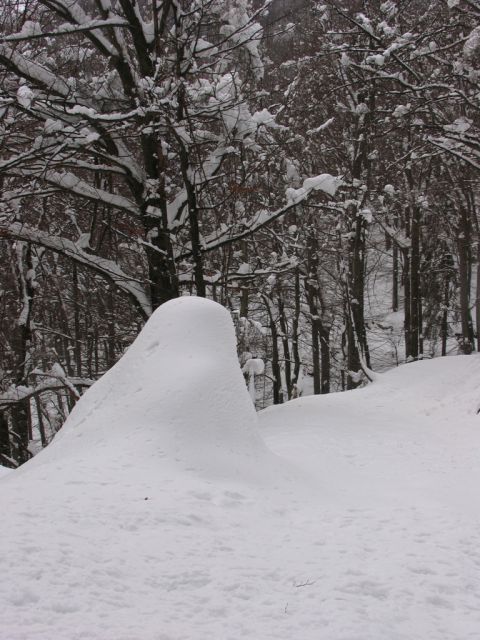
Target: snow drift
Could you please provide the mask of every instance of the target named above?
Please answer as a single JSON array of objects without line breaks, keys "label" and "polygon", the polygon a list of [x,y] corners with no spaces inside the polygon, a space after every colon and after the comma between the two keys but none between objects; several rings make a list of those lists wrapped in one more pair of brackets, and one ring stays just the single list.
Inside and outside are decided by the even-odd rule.
[{"label": "snow drift", "polygon": [[129,443],[128,454],[140,464],[147,458],[156,459],[164,465],[173,462],[188,470],[231,476],[253,473],[266,462],[261,458],[271,458],[258,432],[257,417],[238,363],[233,323],[228,312],[217,303],[197,297],[183,297],[168,302],[157,309],[121,360],[96,383],[79,401],[56,440],[42,456],[58,459],[65,455],[75,455],[82,446],[94,449],[100,447],[125,448],[125,442]]},{"label": "snow drift", "polygon": [[[299,495],[300,484],[282,476],[282,464],[263,444],[234,352],[232,327],[227,313],[205,300],[184,299],[167,304],[157,312],[121,362],[83,397],[58,441],[30,463],[0,478],[0,640],[293,640],[478,640],[480,625],[480,502],[477,495],[480,484],[480,356],[467,356],[410,364],[379,377],[371,386],[351,392],[299,399],[259,414],[260,433],[272,450],[311,479],[311,493]],[[249,482],[255,466],[268,470],[277,483]]]}]

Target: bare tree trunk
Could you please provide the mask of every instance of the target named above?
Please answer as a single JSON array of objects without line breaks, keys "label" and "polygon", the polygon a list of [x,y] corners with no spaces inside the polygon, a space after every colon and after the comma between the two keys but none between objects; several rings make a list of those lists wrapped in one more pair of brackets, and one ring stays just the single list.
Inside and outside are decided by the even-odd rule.
[{"label": "bare tree trunk", "polygon": [[72,274],[73,288],[72,293],[74,317],[74,350],[76,369],[76,375],[81,378],[82,372],[82,361],[81,338],[80,313],[79,287],[78,284],[78,270],[75,261],[72,266]]},{"label": "bare tree trunk", "polygon": [[107,307],[107,334],[106,349],[107,367],[110,368],[115,364],[116,360],[115,346],[116,342],[116,323],[114,299],[114,289],[112,286],[108,286],[106,303]]},{"label": "bare tree trunk", "polygon": [[[240,317],[248,318],[249,310],[249,287],[247,282],[241,286],[240,303]],[[248,245],[245,241],[241,243],[242,249],[242,256],[245,263],[249,262],[248,261]]]},{"label": "bare tree trunk", "polygon": [[403,250],[403,270],[402,274],[404,287],[404,328],[405,350],[405,354],[407,361],[411,356],[412,351],[411,342],[411,299],[410,260],[410,249],[407,248]]},{"label": "bare tree trunk", "polygon": [[420,294],[418,302],[418,323],[419,327],[418,342],[419,352],[418,357],[423,359],[424,351],[424,337],[423,314],[423,298],[421,294],[421,288],[420,290]]},{"label": "bare tree trunk", "polygon": [[40,398],[36,394],[35,399],[36,411],[39,430],[42,447],[46,447],[48,443],[47,441],[44,422],[43,417],[41,403]]},{"label": "bare tree trunk", "polygon": [[12,454],[11,447],[8,420],[6,416],[4,411],[0,411],[0,461],[7,462],[5,461],[10,460]]},{"label": "bare tree trunk", "polygon": [[410,275],[410,355],[416,361],[419,355],[419,346],[420,320],[419,316],[420,300],[420,211],[418,206],[412,203],[411,212],[411,232]]},{"label": "bare tree trunk", "polygon": [[278,335],[275,322],[271,317],[270,323],[270,327],[272,338],[272,364],[273,386],[273,404],[279,404],[283,403],[282,382],[278,346]]},{"label": "bare tree trunk", "polygon": [[450,253],[445,253],[442,262],[443,270],[445,274],[445,277],[443,289],[443,303],[442,318],[440,328],[440,332],[442,339],[442,357],[447,355],[448,325],[448,312],[450,308],[450,283],[453,273],[453,259]]},{"label": "bare tree trunk", "polygon": [[309,232],[307,239],[307,276],[305,281],[305,285],[310,316],[311,328],[312,352],[313,384],[314,394],[321,394],[321,389],[320,350],[319,323],[319,311],[316,298],[316,292],[318,284],[317,276],[318,268],[318,246],[314,232]]},{"label": "bare tree trunk", "polygon": [[294,383],[298,383],[298,379],[300,371],[301,364],[299,346],[299,324],[301,305],[300,276],[299,269],[295,268],[294,281],[295,283],[294,288],[294,315],[292,325],[292,350],[294,362],[294,366],[293,379]]},{"label": "bare tree trunk", "polygon": [[447,353],[448,325],[448,312],[450,304],[450,297],[449,292],[450,282],[449,273],[447,270],[444,283],[443,306],[442,316],[441,323],[441,355],[446,357]]},{"label": "bare tree trunk", "polygon": [[462,351],[466,354],[471,353],[474,348],[474,342],[473,327],[470,309],[470,283],[471,275],[470,238],[470,226],[469,224],[467,210],[462,206],[460,210],[457,239],[459,262],[460,307],[461,325],[462,330],[461,345]]},{"label": "bare tree trunk", "polygon": [[399,265],[398,246],[394,241],[392,248],[392,311],[397,312],[399,308]]},{"label": "bare tree trunk", "polygon": [[320,329],[320,339],[321,361],[321,393],[324,394],[330,393],[330,380],[331,376],[330,355],[330,328],[325,326],[322,322]]},{"label": "bare tree trunk", "polygon": [[477,344],[477,351],[480,351],[480,237],[478,237],[477,242],[477,259],[476,282],[476,295],[475,316],[476,322]]},{"label": "bare tree trunk", "polygon": [[[31,245],[20,243],[16,247],[19,285],[22,306],[20,315],[13,331],[12,344],[16,359],[16,365],[14,379],[16,386],[28,386],[29,356],[32,338],[32,312],[34,293],[34,288],[32,280],[33,266]],[[26,462],[31,456],[28,448],[31,431],[31,420],[29,400],[24,400],[15,404],[11,411],[12,427],[13,458],[20,464]]]},{"label": "bare tree trunk", "polygon": [[316,314],[311,312],[311,322],[312,344],[313,381],[313,388],[314,394],[321,394],[321,381],[320,358],[320,345],[318,325],[318,317]]},{"label": "bare tree trunk", "polygon": [[275,404],[279,404],[283,403],[282,382],[280,360],[278,346],[278,333],[272,307],[272,302],[266,295],[262,295],[266,308],[269,320],[269,324],[272,340],[272,360],[271,365],[272,369],[273,403]]},{"label": "bare tree trunk", "polygon": [[285,381],[287,389],[288,399],[291,399],[292,389],[291,360],[288,332],[288,328],[284,305],[280,291],[278,294],[279,321],[281,332],[281,342],[282,340],[284,359]]}]

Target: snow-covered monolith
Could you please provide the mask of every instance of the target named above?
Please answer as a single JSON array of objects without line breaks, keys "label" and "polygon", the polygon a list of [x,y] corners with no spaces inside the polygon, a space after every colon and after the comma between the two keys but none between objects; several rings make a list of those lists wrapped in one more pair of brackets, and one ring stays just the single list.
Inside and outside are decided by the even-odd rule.
[{"label": "snow-covered monolith", "polygon": [[142,464],[142,459],[156,457],[159,465],[173,462],[185,469],[223,475],[244,475],[248,467],[254,468],[265,463],[263,456],[271,457],[257,430],[257,416],[245,385],[236,354],[236,343],[233,324],[228,312],[217,303],[197,297],[183,297],[164,304],[155,312],[121,360],[92,387],[78,403],[57,439],[50,448],[72,448],[72,439],[76,440],[75,448],[90,448],[93,456],[95,449],[109,447],[125,449],[134,464]]}]

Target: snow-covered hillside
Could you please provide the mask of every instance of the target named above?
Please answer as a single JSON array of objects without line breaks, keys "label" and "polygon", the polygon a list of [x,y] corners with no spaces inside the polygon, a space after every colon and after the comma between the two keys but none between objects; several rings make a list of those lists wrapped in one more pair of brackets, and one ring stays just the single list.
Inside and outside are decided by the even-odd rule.
[{"label": "snow-covered hillside", "polygon": [[257,420],[236,361],[232,326],[228,314],[215,303],[193,298],[170,302],[157,311],[125,357],[83,397],[57,441],[32,461],[0,479],[0,640],[11,640],[355,640],[477,640],[480,633],[480,415],[480,356],[453,357],[406,365],[386,374],[365,389],[322,397],[307,397],[263,412]]}]

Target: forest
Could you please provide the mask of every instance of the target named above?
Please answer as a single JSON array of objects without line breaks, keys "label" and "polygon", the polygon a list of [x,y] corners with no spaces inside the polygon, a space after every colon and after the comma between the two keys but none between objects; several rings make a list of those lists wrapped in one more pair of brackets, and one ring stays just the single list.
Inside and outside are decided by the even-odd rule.
[{"label": "forest", "polygon": [[369,383],[377,373],[405,362],[480,351],[480,136],[480,3],[476,0],[266,0],[8,0],[0,2],[0,465],[17,468],[50,443],[83,393],[118,361],[156,308],[186,294],[214,300],[229,310],[235,324],[238,356],[258,409],[304,395],[349,390]]}]

